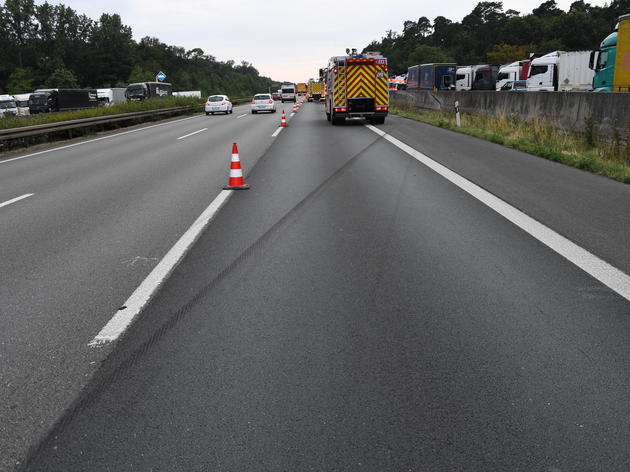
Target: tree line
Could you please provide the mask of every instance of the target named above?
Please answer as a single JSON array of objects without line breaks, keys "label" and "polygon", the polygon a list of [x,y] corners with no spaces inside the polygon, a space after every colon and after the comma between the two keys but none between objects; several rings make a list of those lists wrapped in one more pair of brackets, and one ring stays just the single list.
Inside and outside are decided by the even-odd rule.
[{"label": "tree line", "polygon": [[597,49],[600,43],[612,30],[619,16],[630,13],[630,0],[614,0],[608,5],[602,7],[590,5],[581,0],[574,1],[567,12],[559,8],[554,0],[544,2],[530,14],[522,15],[517,11],[509,9],[504,11],[503,2],[481,2],[458,23],[441,16],[436,17],[432,22],[424,16],[415,21],[405,21],[400,34],[389,29],[381,40],[370,43],[363,51],[380,51],[387,57],[390,70],[395,74],[405,73],[409,66],[423,63],[454,62],[458,64],[503,64],[526,58],[529,53],[546,53],[556,50],[572,51]]},{"label": "tree line", "polygon": [[104,14],[96,21],[62,4],[52,5],[47,2],[37,6],[33,0],[6,0],[0,8],[0,92],[12,94],[30,92],[37,88],[73,88],[77,87],[96,88],[125,87],[131,82],[153,81],[158,71],[164,71],[174,90],[201,90],[204,94],[223,93],[233,96],[249,96],[257,92],[277,89],[279,84],[262,75],[248,62],[220,61],[198,48],[190,50],[165,44],[155,37],[145,37],[136,42],[132,36],[132,29],[124,24],[119,14]]}]

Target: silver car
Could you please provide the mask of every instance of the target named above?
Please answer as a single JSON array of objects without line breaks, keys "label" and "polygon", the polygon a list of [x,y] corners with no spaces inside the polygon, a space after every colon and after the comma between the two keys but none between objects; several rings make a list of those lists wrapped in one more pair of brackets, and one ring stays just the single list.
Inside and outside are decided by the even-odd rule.
[{"label": "silver car", "polygon": [[260,111],[267,111],[272,113],[276,113],[276,106],[271,94],[265,93],[267,94],[258,94],[253,97],[251,104],[251,110],[252,114],[256,114]]}]

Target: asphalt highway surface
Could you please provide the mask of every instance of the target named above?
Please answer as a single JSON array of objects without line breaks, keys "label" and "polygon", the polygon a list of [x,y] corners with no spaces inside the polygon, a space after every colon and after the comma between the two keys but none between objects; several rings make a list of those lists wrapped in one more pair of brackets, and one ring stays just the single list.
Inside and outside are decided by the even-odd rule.
[{"label": "asphalt highway surface", "polygon": [[[259,115],[199,116],[14,161],[0,162],[0,203],[32,194],[0,208],[2,277],[0,315],[0,445],[2,470],[65,471],[155,470],[212,471],[346,470],[623,471],[630,469],[630,342],[630,303],[624,283],[630,270],[630,186],[469,137],[393,116],[374,129],[357,120],[331,127],[319,103],[308,103],[278,135],[279,115]],[[115,342],[96,345],[89,344],[193,222],[223,192],[232,141],[237,141],[250,190],[232,193],[141,313]],[[518,226],[507,215],[410,155],[415,149],[536,221]],[[562,236],[556,246],[540,239],[537,223]],[[614,283],[602,283],[610,273],[619,275]]]}]

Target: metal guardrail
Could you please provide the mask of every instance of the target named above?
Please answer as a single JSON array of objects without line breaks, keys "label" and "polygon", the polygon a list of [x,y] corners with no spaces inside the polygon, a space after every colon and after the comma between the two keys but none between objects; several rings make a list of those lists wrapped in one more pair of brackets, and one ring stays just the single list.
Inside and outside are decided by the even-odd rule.
[{"label": "metal guardrail", "polygon": [[[47,134],[60,131],[91,127],[95,125],[106,124],[150,116],[155,116],[176,113],[188,110],[194,111],[196,107],[187,105],[186,106],[172,107],[161,109],[151,110],[110,115],[51,123],[13,128],[0,130],[0,142],[18,138]],[[231,100],[234,105],[244,104],[250,102],[253,97],[244,97]]]},{"label": "metal guardrail", "polygon": [[102,116],[37,125],[0,130],[0,141],[51,133],[56,131],[69,130],[88,127],[101,124],[107,124],[115,122],[151,116],[175,113],[187,110],[194,110],[195,106],[180,106],[161,109]]}]

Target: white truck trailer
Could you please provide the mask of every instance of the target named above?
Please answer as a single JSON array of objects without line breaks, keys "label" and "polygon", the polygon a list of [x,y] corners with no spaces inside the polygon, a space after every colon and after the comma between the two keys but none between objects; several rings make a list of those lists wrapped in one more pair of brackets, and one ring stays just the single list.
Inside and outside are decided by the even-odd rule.
[{"label": "white truck trailer", "polygon": [[591,51],[575,51],[571,52],[557,51],[550,53],[532,60],[527,81],[527,91],[591,91],[594,73],[589,67],[589,60],[591,55]]},{"label": "white truck trailer", "polygon": [[172,95],[176,97],[184,97],[201,98],[201,91],[180,91],[178,92],[173,92]]},{"label": "white truck trailer", "polygon": [[126,88],[111,88],[109,89],[97,89],[97,97],[99,102],[99,106],[110,106],[117,103],[120,103],[128,101],[125,95]]}]

